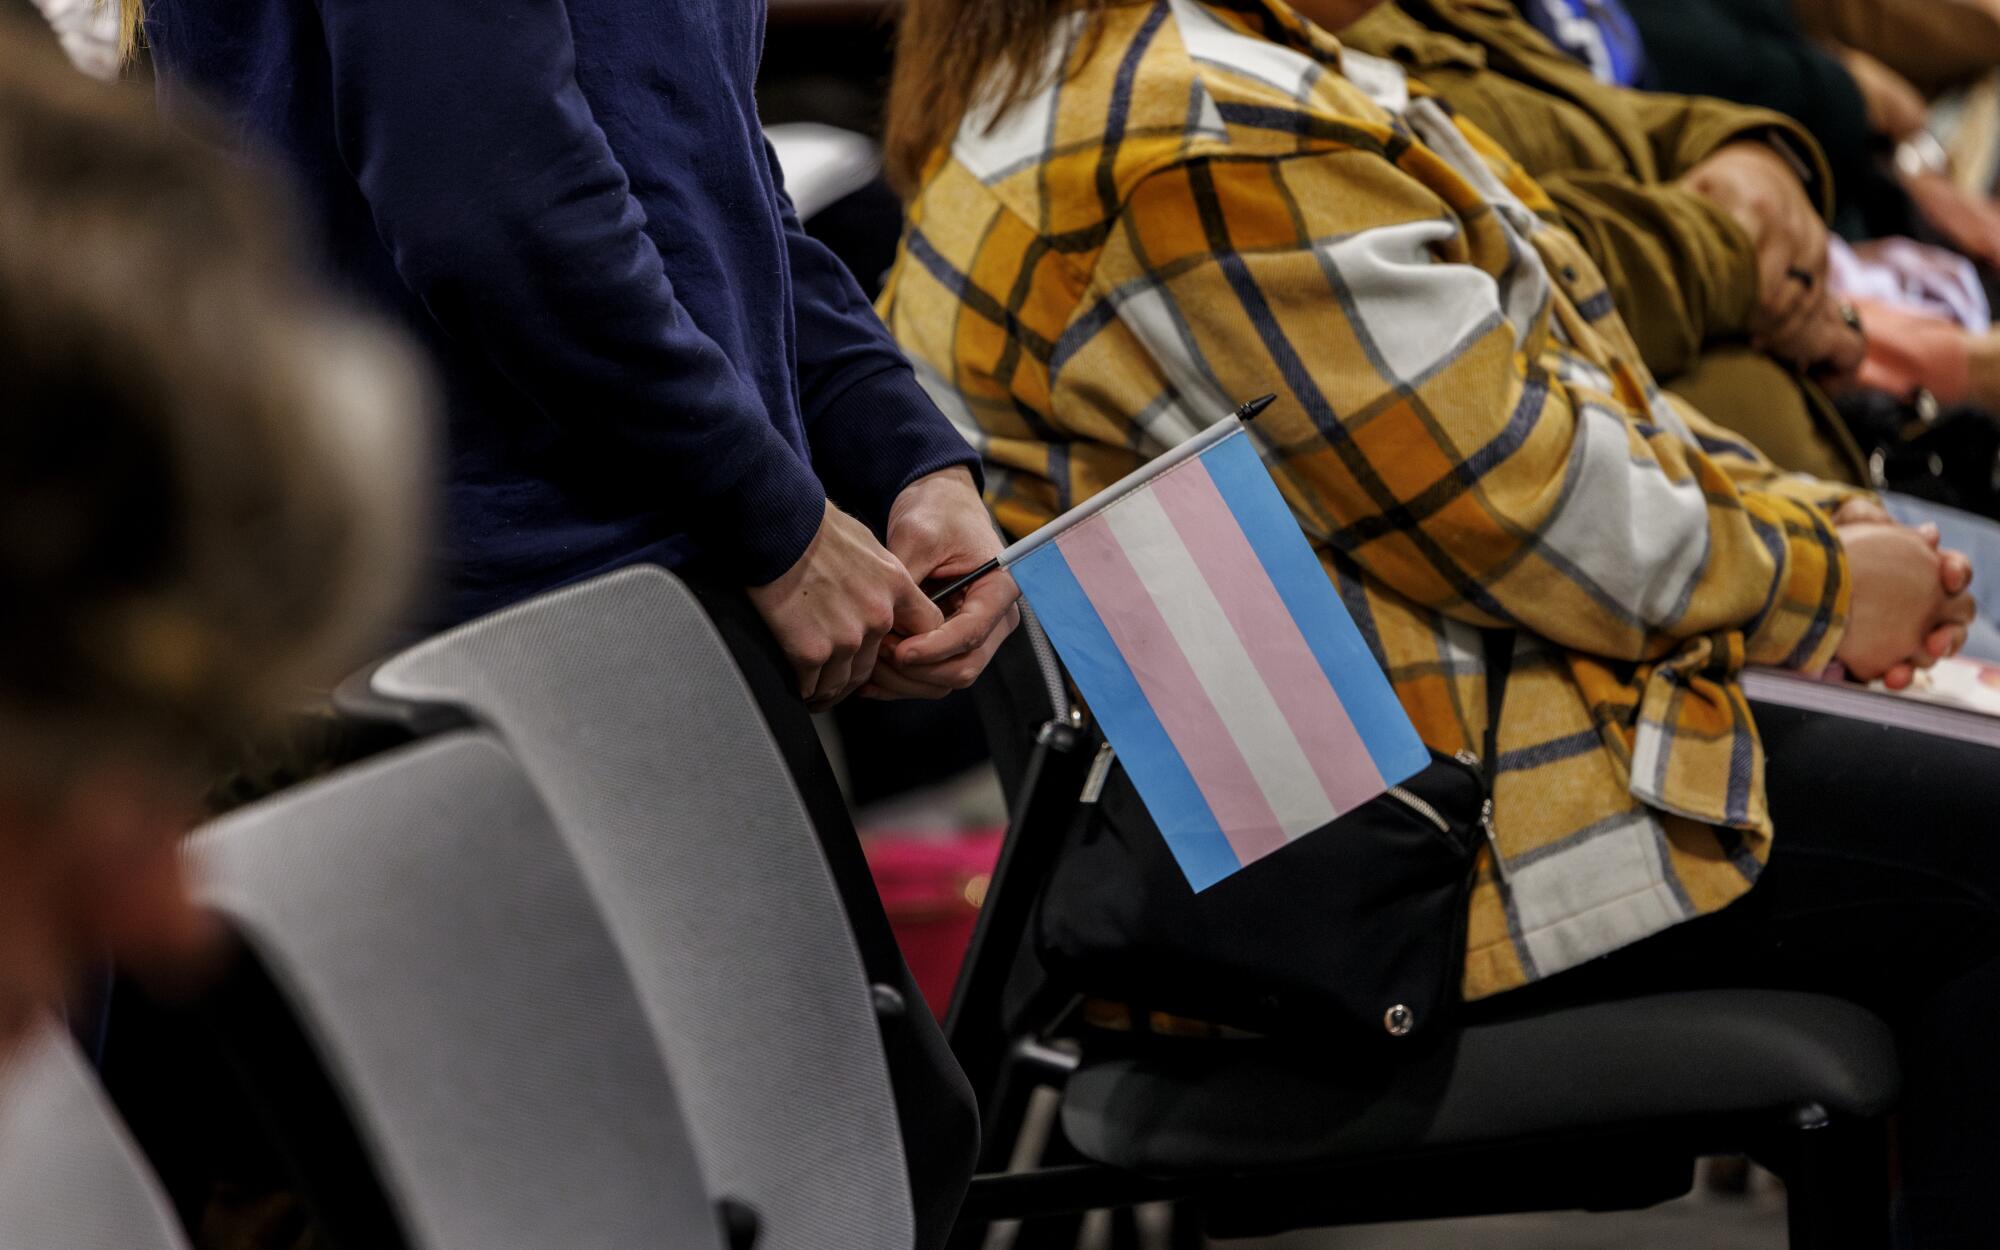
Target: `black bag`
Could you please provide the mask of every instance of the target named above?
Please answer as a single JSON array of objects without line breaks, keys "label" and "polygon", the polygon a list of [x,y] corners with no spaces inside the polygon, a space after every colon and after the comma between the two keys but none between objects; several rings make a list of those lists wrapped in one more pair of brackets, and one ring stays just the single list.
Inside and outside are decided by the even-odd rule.
[{"label": "black bag", "polygon": [[[1431,765],[1401,786],[1197,894],[1182,873],[1121,765],[1112,765],[1097,803],[1083,805],[1040,899],[1036,949],[1047,975],[1076,992],[1159,1012],[1262,1032],[1314,1030],[1377,1038],[1405,1038],[1430,1033],[1451,1018],[1459,1001],[1469,897],[1477,855],[1490,814],[1488,780],[1475,763],[1434,753]],[[1487,648],[1489,679],[1501,690],[1513,635],[1492,634]],[[1488,725],[1486,759],[1494,759],[1495,726]]]},{"label": "black bag", "polygon": [[1869,460],[1872,485],[2000,520],[2000,421],[1973,406],[1942,409],[1929,394],[1921,391],[1905,400],[1879,392],[1854,392],[1841,396],[1836,406]]}]

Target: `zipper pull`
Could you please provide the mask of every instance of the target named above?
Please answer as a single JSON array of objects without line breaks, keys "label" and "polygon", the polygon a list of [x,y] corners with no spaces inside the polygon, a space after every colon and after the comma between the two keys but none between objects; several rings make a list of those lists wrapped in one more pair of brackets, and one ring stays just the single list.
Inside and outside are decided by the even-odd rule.
[{"label": "zipper pull", "polygon": [[[1494,821],[1494,804],[1490,794],[1483,799],[1479,819],[1479,825],[1491,848],[1496,874],[1501,882],[1506,883],[1510,877],[1498,841]],[[1490,789],[1490,783],[1478,757],[1468,750],[1462,749],[1455,753],[1454,758],[1462,764],[1478,772],[1484,785]]]},{"label": "zipper pull", "polygon": [[1479,823],[1492,851],[1496,874],[1502,883],[1509,882],[1509,873],[1498,840],[1494,822],[1494,804],[1490,797],[1482,801]]}]

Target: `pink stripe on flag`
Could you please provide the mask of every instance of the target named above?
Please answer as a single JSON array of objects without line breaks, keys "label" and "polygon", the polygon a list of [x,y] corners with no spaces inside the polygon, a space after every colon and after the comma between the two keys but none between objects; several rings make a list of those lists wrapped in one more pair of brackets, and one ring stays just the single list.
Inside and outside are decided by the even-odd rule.
[{"label": "pink stripe on flag", "polygon": [[1247,864],[1287,845],[1283,829],[1251,770],[1115,535],[1100,517],[1094,517],[1057,538],[1056,543],[1210,807],[1218,825],[1242,863]]},{"label": "pink stripe on flag", "polygon": [[1336,812],[1347,813],[1387,789],[1375,760],[1205,466],[1198,459],[1162,476],[1152,488],[1298,741]]}]

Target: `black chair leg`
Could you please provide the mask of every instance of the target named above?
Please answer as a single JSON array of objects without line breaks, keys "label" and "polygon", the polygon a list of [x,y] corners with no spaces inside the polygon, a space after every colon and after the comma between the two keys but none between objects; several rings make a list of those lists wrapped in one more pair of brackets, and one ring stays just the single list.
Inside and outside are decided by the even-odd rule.
[{"label": "black chair leg", "polygon": [[1193,1201],[1174,1202],[1169,1211],[1169,1227],[1167,1241],[1168,1250],[1207,1250],[1209,1243],[1205,1234],[1205,1223],[1200,1205]]},{"label": "black chair leg", "polygon": [[[1026,1219],[1022,1222],[1014,1243],[1014,1250],[1074,1250],[1081,1239],[1085,1217],[1083,1213],[1067,1213]],[[1085,1162],[1063,1134],[1059,1122],[1051,1125],[1049,1137],[1042,1150],[1039,1165],[1044,1169]]]},{"label": "black chair leg", "polygon": [[1885,1125],[1881,1120],[1853,1121],[1833,1117],[1817,1105],[1796,1109],[1767,1156],[1759,1158],[1783,1178],[1787,1192],[1789,1245],[1792,1250],[1887,1250],[1892,1244],[1889,1144]]}]

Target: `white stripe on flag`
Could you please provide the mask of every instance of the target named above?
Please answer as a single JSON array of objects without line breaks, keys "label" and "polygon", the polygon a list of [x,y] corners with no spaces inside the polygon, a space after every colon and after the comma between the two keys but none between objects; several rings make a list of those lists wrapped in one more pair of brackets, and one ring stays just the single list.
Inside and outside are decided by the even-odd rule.
[{"label": "white stripe on flag", "polygon": [[[1134,492],[1101,517],[1120,544],[1241,753],[1289,841],[1326,824],[1338,815],[1309,760],[1212,590],[1187,551],[1154,492],[1143,489]],[[1183,753],[1201,750],[1200,743],[1175,743]]]},{"label": "white stripe on flag", "polygon": [[1125,496],[1140,489],[1164,473],[1202,454],[1229,437],[1247,431],[1243,422],[1234,413],[1132,472],[1122,479],[1004,549],[999,558],[1001,568],[1007,568],[1032,551],[1103,512]]}]

